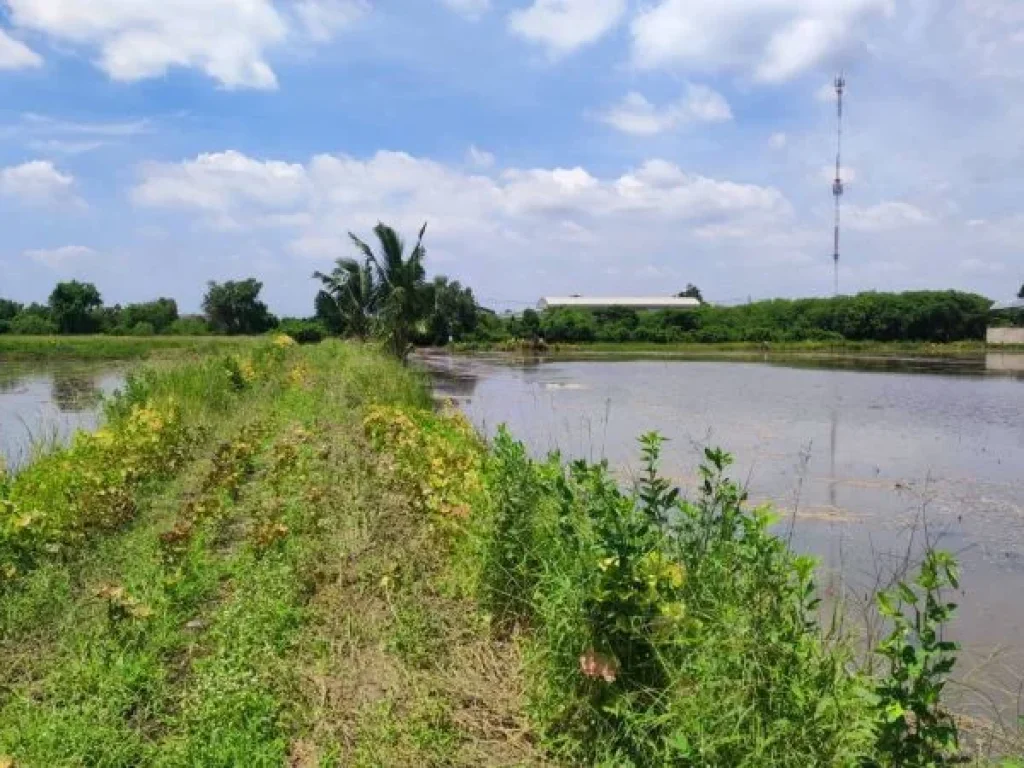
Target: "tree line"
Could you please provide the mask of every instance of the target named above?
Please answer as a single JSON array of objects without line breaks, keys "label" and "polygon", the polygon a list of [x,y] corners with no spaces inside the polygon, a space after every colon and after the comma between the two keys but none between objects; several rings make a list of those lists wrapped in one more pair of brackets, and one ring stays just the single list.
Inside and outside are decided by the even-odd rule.
[{"label": "tree line", "polygon": [[316,272],[311,276],[318,286],[311,317],[278,319],[260,298],[263,284],[254,278],[208,284],[202,303],[203,315],[180,316],[175,299],[163,298],[136,304],[105,306],[95,284],[73,281],[57,283],[46,304],[23,304],[0,298],[0,333],[153,335],[258,334],[277,329],[303,342],[315,342],[329,335],[378,340],[401,359],[416,345],[445,345],[452,342],[496,343],[514,340],[556,343],[616,342],[689,343],[840,341],[901,341],[946,342],[983,339],[989,322],[1011,322],[1012,317],[991,318],[992,301],[980,295],[956,291],[874,292],[831,298],[762,301],[734,307],[705,305],[700,289],[690,283],[677,295],[697,298],[702,306],[693,310],[638,311],[616,307],[594,310],[559,308],[500,316],[478,304],[471,289],[445,276],[427,277],[424,224],[410,250],[395,229],[380,223],[374,229],[374,245],[350,233],[357,257],[338,258],[330,272]]},{"label": "tree line", "polygon": [[540,314],[529,310],[508,322],[510,336],[521,338],[539,337],[548,342],[578,343],[583,342],[712,343],[748,342],[861,341],[893,342],[908,341],[941,343],[984,339],[989,320],[992,301],[980,295],[954,291],[917,291],[901,293],[869,292],[851,296],[789,300],[778,299],[731,307],[703,305],[694,310],[639,312],[624,307],[597,310],[553,309]]},{"label": "tree line", "polygon": [[213,333],[236,334],[258,334],[279,326],[280,322],[258,298],[263,284],[254,279],[221,283],[210,282],[203,300],[204,315],[181,316],[174,298],[161,297],[151,301],[124,305],[104,305],[100,292],[94,284],[75,280],[59,282],[51,293],[46,304],[32,303],[27,305],[0,297],[0,333],[27,335],[69,335],[94,334],[149,336],[158,334],[205,335]]}]

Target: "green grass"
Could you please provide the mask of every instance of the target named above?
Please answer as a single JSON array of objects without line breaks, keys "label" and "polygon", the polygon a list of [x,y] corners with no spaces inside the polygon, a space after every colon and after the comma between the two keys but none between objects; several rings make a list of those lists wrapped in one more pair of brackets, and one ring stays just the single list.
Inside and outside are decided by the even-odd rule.
[{"label": "green grass", "polygon": [[[770,511],[748,509],[739,489],[724,477],[725,455],[709,453],[704,496],[681,503],[656,473],[657,440],[647,437],[648,472],[637,490],[620,489],[603,467],[534,460],[507,434],[488,447],[458,414],[434,411],[424,378],[362,345],[331,342],[309,347],[266,342],[197,361],[146,365],[110,405],[105,432],[40,459],[0,487],[0,555],[18,566],[0,584],[0,766],[189,766],[768,765],[886,765],[876,741],[875,679],[855,668],[849,647],[814,623],[813,564],[770,535]],[[171,408],[179,421],[164,443],[161,430]],[[661,530],[671,510],[676,533]],[[103,446],[124,445],[120,458]]]},{"label": "green grass", "polygon": [[[210,766],[476,764],[478,757],[506,752],[495,726],[466,714],[471,696],[459,687],[482,679],[478,672],[453,677],[453,655],[471,646],[478,659],[498,654],[463,601],[442,596],[438,584],[445,560],[438,557],[433,530],[405,498],[382,483],[376,457],[363,440],[362,409],[372,403],[429,409],[430,397],[420,376],[359,346],[330,343],[310,349],[261,347],[231,366],[219,358],[181,366],[159,366],[136,376],[104,429],[115,432],[131,407],[175,397],[195,440],[188,460],[169,476],[156,476],[130,487],[134,514],[113,524],[91,529],[74,552],[41,548],[31,566],[0,587],[0,654],[8,661],[0,671],[0,765],[6,754],[19,766],[104,765]],[[30,488],[44,474],[73,494],[60,453],[12,479],[7,492],[20,506],[0,513],[0,530],[16,524]],[[80,453],[76,470],[88,473],[92,454]],[[515,763],[486,757],[485,764]],[[472,730],[480,726],[494,744]]]},{"label": "green grass", "polygon": [[71,360],[137,360],[185,357],[241,349],[251,346],[258,341],[258,337],[197,336],[193,337],[165,336],[138,337],[92,336],[30,336],[0,335],[0,361]]}]

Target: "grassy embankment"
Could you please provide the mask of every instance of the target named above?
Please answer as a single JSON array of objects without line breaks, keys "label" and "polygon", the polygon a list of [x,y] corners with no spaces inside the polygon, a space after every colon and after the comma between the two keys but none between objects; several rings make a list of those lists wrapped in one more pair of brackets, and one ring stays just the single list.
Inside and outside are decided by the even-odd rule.
[{"label": "grassy embankment", "polygon": [[232,351],[253,344],[256,339],[252,337],[204,336],[160,336],[138,337],[114,336],[21,336],[0,334],[0,361],[99,360],[137,360],[185,357]]},{"label": "grassy embankment", "polygon": [[387,359],[335,342],[315,348],[262,345],[249,353],[140,374],[111,408],[107,426],[38,461],[0,486],[0,710],[0,765],[35,766],[86,765],[366,765],[535,763],[518,714],[514,649],[489,641],[464,601],[444,597],[434,578],[443,566],[427,518],[381,479],[378,458],[364,439],[363,415],[371,403],[426,409],[430,401],[422,381]]},{"label": "grassy embankment", "polygon": [[[949,723],[933,700],[946,652],[907,628],[890,646],[901,659],[911,643],[935,651],[897,677],[856,672],[847,643],[817,627],[812,561],[794,556],[769,530],[771,510],[749,510],[739,489],[724,478],[728,457],[709,451],[701,498],[683,503],[657,474],[658,438],[644,439],[648,473],[634,492],[622,492],[603,467],[533,461],[507,434],[486,447],[460,415],[432,411],[424,385],[415,375],[361,347],[336,343],[301,349],[284,344],[140,375],[112,405],[106,427],[35,463],[0,486],[0,722],[0,757],[19,766],[92,765],[607,765],[925,765],[922,757],[949,752]],[[894,596],[894,616],[936,597],[946,576],[942,568]]]}]

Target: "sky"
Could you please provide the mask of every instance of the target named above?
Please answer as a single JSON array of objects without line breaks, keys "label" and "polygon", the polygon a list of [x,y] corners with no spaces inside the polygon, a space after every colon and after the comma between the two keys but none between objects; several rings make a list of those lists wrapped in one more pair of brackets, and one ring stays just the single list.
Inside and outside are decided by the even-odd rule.
[{"label": "sky", "polygon": [[310,274],[354,253],[348,232],[368,238],[378,220],[394,225],[410,240],[427,221],[428,269],[471,285],[481,303],[504,310],[531,306],[543,295],[672,295],[694,282],[712,302],[831,294],[835,114],[832,78],[841,69],[847,78],[841,291],[963,288],[1007,301],[1024,281],[1024,186],[1024,1],[1005,0],[141,0],[0,0],[0,297],[43,302],[57,280],[84,279],[96,283],[108,304],[174,296],[184,311],[197,311],[207,282],[258,276],[271,309],[282,315],[310,315],[315,287]]}]

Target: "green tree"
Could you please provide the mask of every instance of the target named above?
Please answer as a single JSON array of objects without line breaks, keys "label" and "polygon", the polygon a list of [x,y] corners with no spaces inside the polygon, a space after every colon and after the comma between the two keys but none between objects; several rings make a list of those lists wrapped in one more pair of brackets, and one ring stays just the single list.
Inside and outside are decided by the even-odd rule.
[{"label": "green tree", "polygon": [[57,333],[58,329],[55,323],[47,318],[38,314],[23,312],[10,321],[9,332],[18,335],[52,335]]},{"label": "green tree", "polygon": [[1024,299],[1024,284],[1023,284],[1018,292],[1017,297],[1020,299]]},{"label": "green tree", "polygon": [[313,278],[321,282],[323,287],[315,299],[316,318],[333,333],[351,335],[362,339],[367,337],[371,331],[378,295],[373,265],[368,260],[362,263],[350,258],[337,259],[334,269],[328,274],[314,271]]},{"label": "green tree", "polygon": [[20,303],[10,300],[4,299],[0,299],[0,321],[10,321],[22,311],[23,307]]},{"label": "green tree", "polygon": [[201,336],[210,334],[211,330],[209,324],[206,319],[198,316],[181,317],[170,324],[166,331],[168,334],[184,336]]},{"label": "green tree", "polygon": [[212,281],[208,283],[208,289],[203,299],[202,308],[212,326],[218,331],[232,335],[264,333],[276,325],[276,319],[270,313],[266,304],[258,299],[264,284],[253,278],[239,281],[228,281],[222,284]]},{"label": "green tree", "polygon": [[351,232],[350,237],[369,263],[374,265],[378,287],[378,316],[388,349],[398,358],[404,360],[411,349],[411,343],[416,327],[425,315],[425,271],[424,264],[426,252],[423,242],[427,224],[420,229],[415,246],[406,257],[404,243],[395,230],[380,222],[374,229],[379,247],[377,252]]},{"label": "green tree", "polygon": [[451,281],[446,277],[438,275],[428,287],[430,312],[427,322],[427,334],[429,343],[443,345],[451,341],[460,341],[473,334],[477,328],[479,316],[478,307],[471,289],[463,286],[457,281]]},{"label": "green tree", "polygon": [[48,300],[52,318],[61,334],[80,334],[94,332],[98,326],[96,312],[102,305],[101,295],[94,284],[75,281],[57,283]]},{"label": "green tree", "polygon": [[153,301],[136,304],[130,304],[121,309],[118,325],[128,328],[133,328],[140,323],[149,323],[158,334],[166,331],[171,324],[179,318],[178,308],[175,299],[162,297]]},{"label": "green tree", "polygon": [[702,294],[699,288],[695,285],[691,283],[688,283],[685,289],[676,296],[680,298],[692,298],[696,299],[703,304],[704,302]]}]

